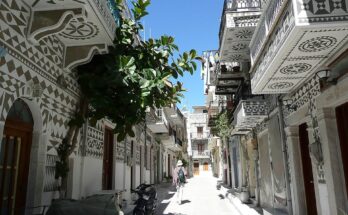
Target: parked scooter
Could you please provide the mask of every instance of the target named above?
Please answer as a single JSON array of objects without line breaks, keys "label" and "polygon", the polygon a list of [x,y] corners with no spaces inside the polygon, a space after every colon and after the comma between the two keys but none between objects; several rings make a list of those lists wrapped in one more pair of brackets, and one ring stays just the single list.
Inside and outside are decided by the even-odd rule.
[{"label": "parked scooter", "polygon": [[155,188],[153,184],[140,184],[135,190],[131,190],[132,193],[136,193],[138,194],[138,198],[135,203],[136,205],[133,211],[133,215],[153,215],[157,206],[157,193]]}]

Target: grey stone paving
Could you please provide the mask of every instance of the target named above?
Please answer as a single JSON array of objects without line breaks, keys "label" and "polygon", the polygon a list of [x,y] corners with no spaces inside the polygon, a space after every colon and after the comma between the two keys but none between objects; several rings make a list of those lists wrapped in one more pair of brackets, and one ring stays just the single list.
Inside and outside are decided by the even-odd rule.
[{"label": "grey stone paving", "polygon": [[180,205],[176,203],[175,188],[168,183],[161,184],[157,187],[158,195],[158,207],[156,211],[156,215],[209,215],[251,215],[258,214],[257,212],[251,209],[246,205],[244,205],[237,201],[231,201],[230,198],[225,198],[224,193],[216,188],[217,183],[217,179],[213,177],[210,172],[206,172],[187,180],[189,181],[185,186],[183,196],[183,203]]}]

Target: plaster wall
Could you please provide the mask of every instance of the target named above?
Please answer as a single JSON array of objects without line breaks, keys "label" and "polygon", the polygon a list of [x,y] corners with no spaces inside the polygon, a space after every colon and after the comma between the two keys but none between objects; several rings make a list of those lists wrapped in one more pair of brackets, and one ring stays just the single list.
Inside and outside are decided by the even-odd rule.
[{"label": "plaster wall", "polygon": [[[102,190],[102,171],[103,165],[102,160],[94,158],[87,157],[86,156],[84,160],[83,173],[83,183],[81,191],[81,197],[85,197],[91,195],[96,192]],[[76,163],[78,166],[77,162]]]}]

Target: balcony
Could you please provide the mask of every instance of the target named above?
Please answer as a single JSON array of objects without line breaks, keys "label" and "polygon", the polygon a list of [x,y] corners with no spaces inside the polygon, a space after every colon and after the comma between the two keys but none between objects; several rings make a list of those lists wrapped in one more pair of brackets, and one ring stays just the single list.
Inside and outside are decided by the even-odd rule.
[{"label": "balcony", "polygon": [[154,133],[167,133],[169,132],[168,127],[168,123],[163,111],[163,109],[153,109],[151,108],[149,112],[147,114],[146,119],[147,127]]},{"label": "balcony", "polygon": [[216,84],[216,88],[215,93],[217,95],[230,95],[235,94],[238,90],[244,79],[244,75],[243,74],[240,70],[239,64],[237,63],[219,63],[217,67],[217,71],[216,76],[217,76],[215,84]]},{"label": "balcony", "polygon": [[200,150],[193,150],[192,153],[192,157],[193,159],[206,158],[210,158],[210,150],[198,151]]},{"label": "balcony", "polygon": [[250,99],[248,100],[241,100],[236,108],[234,112],[234,119],[232,123],[234,126],[234,130],[233,128],[232,134],[243,134],[247,133],[258,124],[260,123],[268,117],[268,105],[266,101],[264,100],[254,100]]},{"label": "balcony", "polygon": [[[27,38],[33,45],[38,45],[47,40],[54,40],[57,47],[64,46],[60,57],[63,59],[59,66],[64,69],[71,69],[76,66],[90,61],[95,53],[103,54],[108,52],[107,47],[113,44],[119,13],[115,8],[115,4],[113,0],[87,0],[83,1],[75,0],[68,0],[34,1],[32,0],[27,2],[30,4],[30,13],[29,22],[27,28]],[[58,58],[53,61],[58,64]]]},{"label": "balcony", "polygon": [[168,133],[160,133],[162,134],[157,134],[157,136],[161,141],[164,147],[173,151],[182,151],[183,148],[182,147],[183,145],[181,141],[173,135],[169,135]]},{"label": "balcony", "polygon": [[322,66],[327,66],[327,59],[337,54],[342,48],[347,41],[348,30],[347,26],[348,14],[347,1],[334,1],[326,0],[318,1],[310,0],[306,1],[284,0],[274,0],[267,3],[261,17],[250,44],[252,66],[251,70],[252,74],[252,92],[255,94],[268,94],[291,93],[302,84]]},{"label": "balcony", "polygon": [[190,138],[193,139],[197,139],[197,140],[201,139],[205,139],[209,138],[210,134],[209,132],[191,132],[190,134]]},{"label": "balcony", "polygon": [[225,0],[223,12],[221,20],[219,36],[220,40],[220,62],[250,62],[250,57],[249,44],[260,16],[260,0]]},{"label": "balcony", "polygon": [[164,112],[168,118],[174,125],[178,125],[182,127],[186,127],[185,126],[186,121],[184,116],[179,109],[175,106],[171,107],[165,107],[163,108]]}]

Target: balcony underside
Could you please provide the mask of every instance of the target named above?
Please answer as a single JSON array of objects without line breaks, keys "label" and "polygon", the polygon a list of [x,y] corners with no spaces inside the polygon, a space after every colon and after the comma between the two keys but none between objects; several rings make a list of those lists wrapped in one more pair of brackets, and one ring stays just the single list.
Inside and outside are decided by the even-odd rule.
[{"label": "balcony underside", "polygon": [[168,133],[168,129],[166,124],[163,122],[159,122],[155,123],[149,124],[146,126],[154,133]]},{"label": "balcony underside", "polygon": [[221,43],[220,46],[220,58],[221,62],[246,62],[250,61],[249,50],[249,44],[255,29],[259,16],[259,12],[228,12],[225,16],[226,21],[223,27],[223,33],[220,38]]},{"label": "balcony underside", "polygon": [[[290,3],[284,10],[272,33],[267,33],[263,34],[263,30],[271,27],[263,27],[264,23],[260,23],[259,30],[254,34],[258,36],[251,45],[253,64],[252,69],[253,77],[251,82],[253,94],[268,94],[291,93],[301,85],[320,68],[327,66],[328,59],[340,51],[347,41],[348,35],[348,27],[347,23],[348,17],[347,4],[329,4],[329,0],[322,3],[315,3],[311,0],[306,3],[301,3],[293,0],[295,7]],[[322,4],[321,9],[317,8],[316,4]],[[297,9],[295,14],[293,8]]]},{"label": "balcony underside", "polygon": [[94,54],[103,54],[107,53],[107,46],[112,45],[116,24],[115,18],[109,8],[107,1],[90,0],[82,1],[71,0],[61,1],[38,1],[28,0],[28,4],[31,6],[30,15],[27,31],[27,39],[34,44],[40,44],[40,41],[48,37],[53,37],[64,45],[63,61],[60,66],[65,69],[72,69],[72,68],[90,61]]}]

